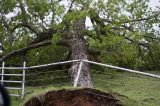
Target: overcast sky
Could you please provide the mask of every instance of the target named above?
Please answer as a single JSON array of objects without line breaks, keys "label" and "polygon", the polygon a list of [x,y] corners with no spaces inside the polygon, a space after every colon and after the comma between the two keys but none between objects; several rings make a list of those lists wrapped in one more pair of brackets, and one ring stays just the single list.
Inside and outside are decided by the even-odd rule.
[{"label": "overcast sky", "polygon": [[151,9],[156,9],[155,5],[156,6],[160,6],[160,0],[150,0],[149,6],[153,8]]}]

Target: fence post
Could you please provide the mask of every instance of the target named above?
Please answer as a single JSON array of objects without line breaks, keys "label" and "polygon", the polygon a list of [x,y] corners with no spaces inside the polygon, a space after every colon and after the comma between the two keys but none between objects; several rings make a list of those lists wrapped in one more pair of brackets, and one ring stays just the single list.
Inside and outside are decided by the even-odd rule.
[{"label": "fence post", "polygon": [[22,87],[21,98],[23,99],[25,92],[24,93],[25,85],[25,72],[26,62],[24,60],[23,65],[23,74],[22,83]]},{"label": "fence post", "polygon": [[74,87],[77,87],[79,76],[80,78],[80,73],[82,68],[83,62],[81,59],[80,63],[77,74],[74,84]]},{"label": "fence post", "polygon": [[1,85],[3,85],[4,75],[4,71],[5,63],[3,61],[2,66],[2,70],[1,81]]}]

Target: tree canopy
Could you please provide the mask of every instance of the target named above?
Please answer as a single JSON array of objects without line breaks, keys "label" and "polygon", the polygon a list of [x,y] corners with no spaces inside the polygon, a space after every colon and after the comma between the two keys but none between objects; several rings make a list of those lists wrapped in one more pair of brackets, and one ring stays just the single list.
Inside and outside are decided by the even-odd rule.
[{"label": "tree canopy", "polygon": [[[5,61],[9,63],[18,62],[22,61],[23,59],[27,60],[29,65],[45,63],[66,60],[70,59],[72,50],[67,42],[70,34],[76,30],[80,30],[80,32],[77,32],[79,37],[85,38],[89,53],[91,59],[95,61],[100,61],[117,65],[124,67],[132,68],[147,69],[159,69],[160,67],[160,22],[160,7],[157,6],[157,10],[154,10],[148,6],[149,0],[81,0],[4,0],[0,2],[0,39],[1,47],[0,62]],[[86,24],[90,24],[91,27],[86,27],[86,25],[81,25],[85,23]],[[85,21],[87,17],[89,21]]]}]

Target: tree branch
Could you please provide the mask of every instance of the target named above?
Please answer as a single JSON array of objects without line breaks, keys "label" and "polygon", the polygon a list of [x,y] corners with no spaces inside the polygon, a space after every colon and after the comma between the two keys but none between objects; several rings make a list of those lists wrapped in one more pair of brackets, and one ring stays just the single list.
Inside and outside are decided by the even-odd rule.
[{"label": "tree branch", "polygon": [[24,27],[28,28],[29,30],[38,35],[38,30],[37,32],[36,28],[34,28],[31,24],[25,23],[20,23],[14,27],[11,31],[13,33],[17,28]]},{"label": "tree branch", "polygon": [[48,41],[44,41],[36,44],[30,45],[20,49],[10,52],[1,58],[0,59],[0,63],[1,63],[7,59],[13,56],[23,54],[23,53],[28,51],[32,49],[38,48],[39,47],[46,46],[51,44],[51,40],[46,40]]},{"label": "tree branch", "polygon": [[[128,27],[128,26],[125,25],[127,23],[131,23],[131,22],[140,22],[140,21],[147,21],[153,19],[153,18],[157,18],[160,13],[160,12],[157,13],[153,15],[145,18],[141,18],[141,19],[126,20],[126,21],[122,22],[122,24],[121,27],[122,27],[128,30],[133,32],[133,28],[131,26]],[[101,18],[98,15],[96,15],[98,19],[99,18],[99,20],[105,21],[103,21],[112,24],[113,22],[112,20],[109,20],[109,19],[103,19],[103,18]],[[120,23],[120,22],[116,22],[116,23]],[[114,22],[115,23],[115,22]],[[117,29],[117,28],[116,29]]]},{"label": "tree branch", "polygon": [[151,19],[157,17],[160,13],[156,13],[158,14],[155,14],[149,17],[145,18],[138,19],[128,20],[123,23],[126,23],[135,22],[146,21]]},{"label": "tree branch", "polygon": [[160,41],[160,38],[156,37],[158,38],[150,36],[149,37],[149,33],[147,37],[147,35],[143,35],[143,37],[148,38],[154,40],[156,40]]},{"label": "tree branch", "polygon": [[[136,41],[126,36],[125,36],[125,33],[123,35],[121,35],[123,37],[129,41],[133,43],[137,44],[148,49],[148,47],[149,46],[148,43],[141,43],[141,42]],[[120,35],[120,34],[119,35]]]},{"label": "tree branch", "polygon": [[56,43],[57,45],[64,46],[69,46],[67,42],[68,41],[61,40],[57,40]]},{"label": "tree branch", "polygon": [[51,39],[54,33],[58,32],[57,31],[53,29],[49,29],[43,32],[38,33],[36,38],[31,42],[28,44],[30,45],[38,43],[43,41],[47,39]]},{"label": "tree branch", "polygon": [[[158,13],[148,17],[139,19],[127,20],[123,22],[123,24],[132,22],[136,22],[145,21],[149,20],[153,18],[156,18],[160,13],[158,11]],[[109,23],[113,23],[114,22],[108,19],[104,19],[99,17],[100,19],[104,21]],[[118,21],[117,23],[119,23]]]},{"label": "tree branch", "polygon": [[94,55],[92,54],[96,55],[100,55],[101,53],[102,52],[98,49],[94,48],[89,48],[89,54],[90,54]]},{"label": "tree branch", "polygon": [[98,29],[96,25],[95,24],[93,19],[91,19],[91,21],[95,30],[96,35],[99,41],[102,42],[102,39],[100,37],[101,34],[100,34]]},{"label": "tree branch", "polygon": [[[24,53],[30,50],[45,46],[51,45],[52,41],[50,40],[45,40],[47,41],[40,42],[35,44],[29,45],[23,48],[13,51],[9,53],[4,56],[0,56],[0,63],[1,63],[7,59],[13,56],[19,55]],[[55,44],[62,46],[68,46],[67,42],[65,41],[59,40],[55,42],[57,43]]]},{"label": "tree branch", "polygon": [[23,5],[22,1],[19,1],[19,4],[21,5],[17,6],[21,9],[22,13],[23,18],[22,16],[23,19],[22,22],[16,25],[11,31],[13,33],[17,28],[24,27],[28,28],[29,30],[36,34],[38,34],[38,31],[36,29],[38,28],[32,27],[34,26],[30,23],[29,22],[28,16],[29,18],[29,16],[26,11],[25,8],[24,3]]}]

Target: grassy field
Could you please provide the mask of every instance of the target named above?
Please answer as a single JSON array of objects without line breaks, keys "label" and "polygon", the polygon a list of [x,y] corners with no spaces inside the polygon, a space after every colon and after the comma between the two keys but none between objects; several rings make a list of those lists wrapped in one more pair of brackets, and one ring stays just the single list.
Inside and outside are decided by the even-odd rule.
[{"label": "grassy field", "polygon": [[[120,102],[126,106],[160,106],[160,79],[152,78],[136,74],[126,72],[122,72],[113,70],[109,70],[102,72],[92,71],[93,80],[94,84],[94,88],[107,92],[112,92],[120,101]],[[23,100],[13,97],[11,103],[12,101],[12,106],[20,106],[29,98],[34,95],[41,94],[39,93],[44,93],[50,90],[55,90],[63,88],[70,89],[74,89],[71,85],[67,84],[68,85],[52,85],[40,87],[27,87],[26,90],[28,93]],[[151,72],[153,73],[157,73],[156,70],[155,72]],[[117,96],[117,95],[121,95],[122,96]]]},{"label": "grassy field", "polygon": [[[160,79],[157,79],[144,76],[131,73],[126,72],[112,71],[105,71],[107,72],[96,74],[94,74],[95,82],[95,84],[96,88],[101,89],[104,91],[108,91],[109,90],[111,92],[115,92],[121,95],[128,97],[129,98],[122,98],[122,101],[125,105],[130,106],[160,106]],[[136,105],[134,104],[137,103]]]}]

